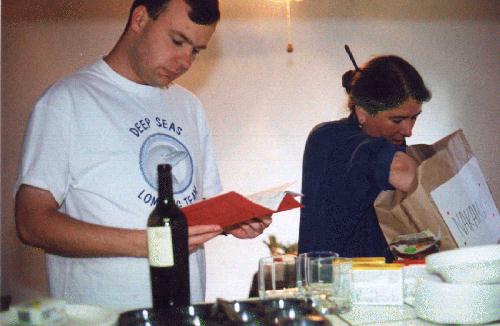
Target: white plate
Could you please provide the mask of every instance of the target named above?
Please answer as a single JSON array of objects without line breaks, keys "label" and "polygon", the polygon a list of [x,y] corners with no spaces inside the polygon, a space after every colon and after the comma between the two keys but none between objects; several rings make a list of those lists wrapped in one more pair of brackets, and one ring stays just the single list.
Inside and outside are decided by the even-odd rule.
[{"label": "white plate", "polygon": [[[89,305],[78,305],[66,304],[65,309],[68,315],[69,321],[61,326],[86,326],[90,325],[95,326],[111,326],[116,325],[119,315],[119,313],[113,310]],[[1,312],[0,325],[15,326],[19,325],[15,321],[16,317],[11,311]]]},{"label": "white plate", "polygon": [[445,281],[456,283],[476,283],[487,284],[500,283],[500,244],[495,245],[490,245],[470,247],[450,250],[432,254],[426,257],[426,265],[428,271],[439,274]]},{"label": "white plate", "polygon": [[417,317],[437,323],[452,324],[474,324],[487,323],[495,321],[500,321],[500,284],[487,284],[447,283],[429,278],[423,278],[418,280],[416,286],[414,307]]}]

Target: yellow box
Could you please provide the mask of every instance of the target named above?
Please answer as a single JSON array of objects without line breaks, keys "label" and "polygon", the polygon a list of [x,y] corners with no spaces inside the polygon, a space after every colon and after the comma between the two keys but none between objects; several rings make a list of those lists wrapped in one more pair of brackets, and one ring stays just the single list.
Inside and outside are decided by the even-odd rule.
[{"label": "yellow box", "polygon": [[385,264],[386,262],[385,257],[362,257],[346,258],[340,257],[342,258],[336,258],[335,261],[344,262],[350,262],[354,264],[362,263],[379,264]]},{"label": "yellow box", "polygon": [[404,301],[403,282],[403,272],[404,264],[358,264],[354,263],[352,266],[352,300],[353,304],[375,305],[403,305]]},{"label": "yellow box", "polygon": [[352,265],[352,269],[355,270],[395,270],[402,269],[406,266],[404,264],[394,263],[387,264],[371,263],[353,263]]}]

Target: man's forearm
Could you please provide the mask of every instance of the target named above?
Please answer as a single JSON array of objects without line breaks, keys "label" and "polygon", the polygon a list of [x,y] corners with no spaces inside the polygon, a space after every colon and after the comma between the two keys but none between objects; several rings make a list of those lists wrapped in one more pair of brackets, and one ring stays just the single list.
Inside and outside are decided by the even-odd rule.
[{"label": "man's forearm", "polygon": [[16,224],[19,237],[25,244],[41,248],[49,253],[72,257],[115,257],[119,256],[140,257],[147,257],[147,239],[145,230],[136,230],[120,228],[115,228],[92,224],[80,221],[70,217],[58,211],[56,202],[48,191],[28,186],[22,186],[16,197]]},{"label": "man's forearm", "polygon": [[55,213],[47,218],[46,222],[41,225],[35,225],[28,227],[30,235],[21,238],[25,243],[42,249],[49,253],[65,256],[74,257],[113,257],[122,256],[143,257],[147,257],[147,246],[145,230],[135,230],[118,228],[114,228],[87,223],[79,221],[59,213]]}]

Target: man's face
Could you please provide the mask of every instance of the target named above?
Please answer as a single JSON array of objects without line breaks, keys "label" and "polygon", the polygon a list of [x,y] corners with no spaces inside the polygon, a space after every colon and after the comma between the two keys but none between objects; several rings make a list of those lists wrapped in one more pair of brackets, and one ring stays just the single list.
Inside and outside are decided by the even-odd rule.
[{"label": "man's face", "polygon": [[364,109],[357,107],[356,110],[356,114],[364,132],[373,137],[382,137],[387,139],[396,145],[402,145],[406,137],[410,137],[412,134],[412,130],[418,116],[421,112],[421,104],[410,98],[398,107],[377,113],[375,116],[368,114]]},{"label": "man's face", "polygon": [[152,20],[148,15],[145,7],[139,6],[134,11],[130,28],[134,36],[134,40],[130,45],[128,53],[134,81],[143,84],[159,87],[168,87],[170,83],[187,71],[200,51],[206,48],[209,41],[215,30],[215,24],[209,26],[196,24],[188,18],[189,7],[184,0],[172,0],[156,20]]}]

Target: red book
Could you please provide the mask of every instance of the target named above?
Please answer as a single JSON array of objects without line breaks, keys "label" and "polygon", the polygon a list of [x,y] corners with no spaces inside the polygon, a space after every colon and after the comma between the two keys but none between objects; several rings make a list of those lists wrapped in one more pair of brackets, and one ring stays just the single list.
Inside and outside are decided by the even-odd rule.
[{"label": "red book", "polygon": [[231,191],[199,202],[182,208],[183,213],[186,215],[187,221],[189,226],[207,224],[218,224],[223,228],[256,218],[267,216],[275,213],[301,207],[302,206],[295,198],[298,194],[287,192],[282,192],[282,196],[277,199],[279,202],[277,209],[272,209],[256,202],[234,191]]}]

